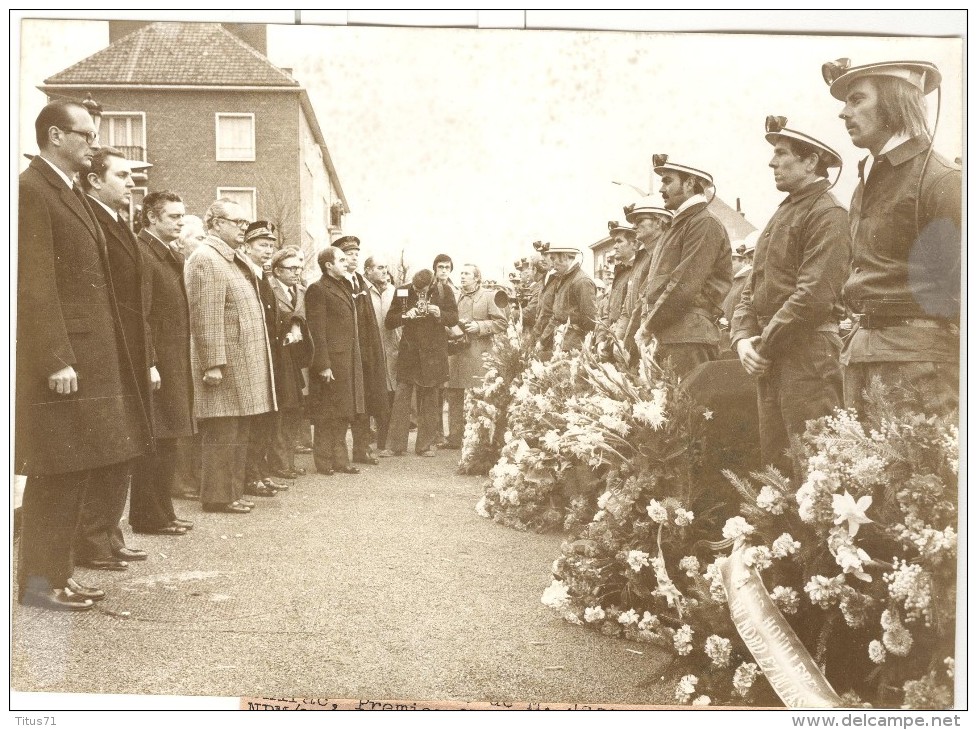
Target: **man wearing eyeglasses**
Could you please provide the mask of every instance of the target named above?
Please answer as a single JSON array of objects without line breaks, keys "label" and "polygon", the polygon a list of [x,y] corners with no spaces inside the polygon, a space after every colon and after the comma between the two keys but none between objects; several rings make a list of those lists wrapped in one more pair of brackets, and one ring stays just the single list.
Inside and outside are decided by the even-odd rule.
[{"label": "man wearing eyeglasses", "polygon": [[18,570],[18,601],[54,610],[85,611],[106,595],[101,590],[78,584],[73,578],[73,546],[82,502],[91,486],[114,478],[117,468],[148,450],[149,427],[139,399],[136,372],[125,348],[103,234],[91,208],[75,181],[77,175],[86,173],[98,148],[96,127],[86,108],[76,102],[56,101],[45,106],[34,123],[39,153],[21,176],[19,190],[15,472],[28,476],[22,510],[23,523]]},{"label": "man wearing eyeglasses", "polygon": [[263,309],[254,272],[240,251],[249,222],[240,206],[229,199],[220,199],[211,204],[204,217],[209,237],[187,259],[185,273],[191,332],[191,372],[194,382],[194,412],[201,435],[201,500],[204,512],[249,513],[255,503],[244,499],[246,463],[251,417],[275,410],[275,394],[272,375],[272,365]]}]

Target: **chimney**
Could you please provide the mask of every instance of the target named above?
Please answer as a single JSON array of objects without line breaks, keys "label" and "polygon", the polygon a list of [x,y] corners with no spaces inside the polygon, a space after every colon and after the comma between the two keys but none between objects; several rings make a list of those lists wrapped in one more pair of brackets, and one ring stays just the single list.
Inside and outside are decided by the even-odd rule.
[{"label": "chimney", "polygon": [[741,206],[741,200],[738,196],[736,199],[736,212],[740,214],[741,216],[745,218],[745,213],[742,211]]}]

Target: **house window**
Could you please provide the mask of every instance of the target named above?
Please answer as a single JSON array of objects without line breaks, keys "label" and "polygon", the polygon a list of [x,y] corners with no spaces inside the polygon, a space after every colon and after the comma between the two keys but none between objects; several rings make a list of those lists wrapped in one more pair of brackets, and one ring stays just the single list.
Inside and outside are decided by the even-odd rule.
[{"label": "house window", "polygon": [[216,121],[216,161],[252,161],[256,160],[255,149],[255,116],[251,113],[217,113],[215,117]]},{"label": "house window", "polygon": [[103,112],[99,132],[100,144],[118,148],[129,160],[147,161],[145,131],[145,112]]},{"label": "house window", "polygon": [[217,188],[217,198],[226,198],[236,203],[242,208],[244,217],[251,221],[255,221],[257,208],[256,201],[256,188],[221,187],[223,188]]}]

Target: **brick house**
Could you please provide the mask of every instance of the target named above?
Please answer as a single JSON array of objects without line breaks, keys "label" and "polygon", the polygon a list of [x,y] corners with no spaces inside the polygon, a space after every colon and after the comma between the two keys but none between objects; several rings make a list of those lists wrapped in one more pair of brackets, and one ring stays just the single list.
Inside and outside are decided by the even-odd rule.
[{"label": "brick house", "polygon": [[183,197],[188,212],[202,216],[208,205],[218,197],[230,197],[241,204],[251,219],[268,219],[280,226],[282,243],[302,247],[314,268],[314,253],[342,234],[342,217],[349,208],[307,92],[288,72],[267,60],[266,26],[235,24],[110,21],[109,46],[45,80],[40,88],[51,98],[83,99],[89,94],[103,107],[99,141],[122,149],[128,157],[153,164],[133,195],[136,205],[149,190],[171,189]]}]

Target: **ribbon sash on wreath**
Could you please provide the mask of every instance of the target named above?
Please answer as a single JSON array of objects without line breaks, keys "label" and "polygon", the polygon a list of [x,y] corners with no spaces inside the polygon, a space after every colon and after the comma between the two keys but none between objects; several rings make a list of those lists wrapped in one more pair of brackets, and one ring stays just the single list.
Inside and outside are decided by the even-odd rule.
[{"label": "ribbon sash on wreath", "polygon": [[737,540],[730,557],[717,560],[733,623],[771,686],[788,708],[835,707],[842,706],[843,702],[828,682],[805,647],[770,597],[757,571],[745,564],[743,556],[746,546],[743,540]]}]

